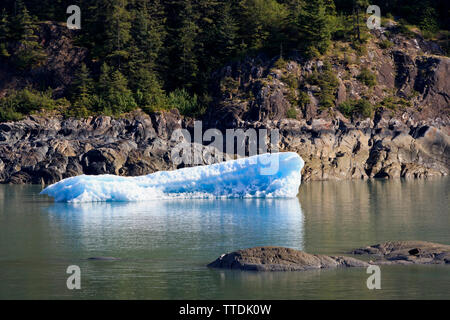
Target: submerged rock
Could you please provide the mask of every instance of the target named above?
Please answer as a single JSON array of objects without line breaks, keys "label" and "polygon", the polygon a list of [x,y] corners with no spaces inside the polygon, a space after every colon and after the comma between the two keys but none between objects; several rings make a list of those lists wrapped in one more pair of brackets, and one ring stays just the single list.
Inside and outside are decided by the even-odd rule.
[{"label": "submerged rock", "polygon": [[447,245],[422,241],[395,241],[393,242],[387,242],[371,246],[361,248],[353,250],[351,253],[360,255],[367,254],[375,259],[371,263],[379,265],[388,264],[450,264],[450,245]]},{"label": "submerged rock", "polygon": [[88,258],[88,260],[105,261],[117,261],[122,259],[114,257],[109,257],[100,256],[96,257],[92,257]]},{"label": "submerged rock", "polygon": [[301,251],[288,248],[278,247],[255,247],[224,254],[216,260],[208,265],[208,267],[259,271],[302,271],[316,269],[323,269],[343,267],[365,267],[370,264],[350,257],[340,256],[312,255]]}]

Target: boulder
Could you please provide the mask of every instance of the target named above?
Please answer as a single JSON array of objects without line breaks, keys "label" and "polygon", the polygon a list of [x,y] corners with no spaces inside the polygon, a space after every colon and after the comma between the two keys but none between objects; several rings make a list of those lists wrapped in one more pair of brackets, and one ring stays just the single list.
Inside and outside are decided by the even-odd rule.
[{"label": "boulder", "polygon": [[450,245],[421,241],[392,241],[353,250],[351,254],[362,255],[367,254],[374,260],[370,262],[378,265],[391,264],[450,264]]},{"label": "boulder", "polygon": [[317,269],[324,269],[346,267],[367,267],[369,264],[363,261],[358,260],[351,257],[318,255],[309,254],[302,251],[281,247],[255,247],[224,254],[213,262],[207,265],[208,267],[217,268],[246,270],[259,271],[303,271]]}]

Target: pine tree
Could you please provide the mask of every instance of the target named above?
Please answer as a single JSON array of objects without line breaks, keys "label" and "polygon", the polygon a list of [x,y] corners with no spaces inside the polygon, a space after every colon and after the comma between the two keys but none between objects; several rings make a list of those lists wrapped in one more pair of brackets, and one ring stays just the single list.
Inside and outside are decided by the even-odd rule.
[{"label": "pine tree", "polygon": [[127,46],[131,38],[130,31],[131,27],[130,14],[127,8],[128,0],[102,0],[98,8],[100,10],[104,10],[103,16],[104,30],[103,54],[111,64],[117,66],[120,70],[122,61],[127,59],[129,54],[127,50]]},{"label": "pine tree", "polygon": [[196,41],[200,30],[198,24],[199,16],[197,11],[193,4],[193,0],[176,0],[171,2],[170,10],[176,10],[177,14],[170,23],[170,30],[171,34],[169,62],[168,69],[170,71],[168,79],[172,88],[183,87],[192,89],[196,85],[199,70],[197,53],[200,51],[203,44]]},{"label": "pine tree", "polygon": [[84,62],[76,73],[72,85],[72,93],[71,91],[73,105],[73,109],[72,115],[83,117],[87,117],[89,114],[95,99],[93,95],[93,80],[90,75],[89,70]]},{"label": "pine tree", "polygon": [[118,114],[130,111],[136,108],[137,106],[132,93],[128,86],[128,82],[124,75],[118,70],[113,70],[105,63],[103,63],[97,87],[99,98],[97,107],[99,111],[109,114]]},{"label": "pine tree", "polygon": [[0,17],[0,57],[7,58],[11,55],[9,53],[8,50],[8,42],[10,37],[9,18],[7,13],[5,9],[4,8]]},{"label": "pine tree", "polygon": [[357,41],[362,42],[361,32],[362,26],[366,25],[366,21],[364,21],[364,18],[365,10],[370,4],[368,0],[354,0],[353,5],[354,28],[354,30],[355,36],[357,40]]},{"label": "pine tree", "polygon": [[128,89],[128,82],[124,75],[118,70],[112,72],[110,80],[108,93],[107,97],[107,101],[109,104],[109,108],[113,114],[118,114],[131,111],[137,107],[137,105],[133,97],[131,90]]},{"label": "pine tree", "polygon": [[331,21],[329,12],[325,2],[325,0],[309,0],[304,7],[304,11],[300,18],[301,29],[304,39],[303,37],[305,53],[309,56],[315,56],[325,53],[329,46],[331,41]]},{"label": "pine tree", "polygon": [[238,36],[237,32],[239,27],[235,19],[232,14],[232,10],[231,6],[229,2],[225,2],[220,5],[219,11],[219,18],[215,26],[214,34],[215,42],[215,50],[217,50],[217,55],[220,57],[219,62],[224,63],[226,59],[235,56],[238,48],[237,43]]},{"label": "pine tree", "polygon": [[82,63],[80,68],[75,74],[74,79],[72,85],[73,88],[72,92],[72,96],[73,100],[77,100],[86,101],[92,93],[93,87],[93,80],[91,77],[90,72],[88,68],[85,63]]},{"label": "pine tree", "polygon": [[15,29],[16,33],[14,36],[19,39],[20,44],[19,48],[14,53],[17,67],[22,70],[39,66],[46,58],[46,54],[43,48],[38,41],[38,37],[35,33],[36,25],[34,21],[26,7],[21,5],[21,11],[14,19]]}]

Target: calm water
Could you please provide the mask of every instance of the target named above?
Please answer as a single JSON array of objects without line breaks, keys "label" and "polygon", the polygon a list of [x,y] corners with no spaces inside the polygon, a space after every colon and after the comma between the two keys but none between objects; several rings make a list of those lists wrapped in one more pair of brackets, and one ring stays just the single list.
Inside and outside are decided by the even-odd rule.
[{"label": "calm water", "polygon": [[[204,266],[225,252],[248,247],[264,245],[286,246],[314,253],[336,254],[345,252],[353,248],[389,240],[425,240],[450,244],[450,218],[449,201],[450,179],[412,181],[328,182],[309,183],[301,185],[298,199],[284,200],[209,200],[162,201],[141,203],[87,204],[80,205],[55,204],[47,198],[38,195],[41,186],[18,186],[0,185],[0,299],[266,299],[388,299],[438,298],[450,300],[450,266],[382,266],[382,289],[373,291],[366,288],[366,269],[350,269],[279,273],[260,273],[209,269]],[[77,264],[81,269],[81,290],[70,291],[66,287],[66,267]],[[121,258],[121,261],[89,261],[85,259],[94,256],[111,256]]]}]

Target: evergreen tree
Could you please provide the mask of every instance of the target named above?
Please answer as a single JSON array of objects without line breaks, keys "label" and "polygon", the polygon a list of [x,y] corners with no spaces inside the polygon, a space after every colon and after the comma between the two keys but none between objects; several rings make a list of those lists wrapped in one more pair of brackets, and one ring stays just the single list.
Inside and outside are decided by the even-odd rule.
[{"label": "evergreen tree", "polygon": [[370,4],[368,0],[354,0],[353,5],[354,28],[355,31],[354,31],[356,39],[361,43],[363,39],[362,39],[361,35],[362,33],[362,29],[365,26],[366,22],[364,18],[366,10],[366,9]]},{"label": "evergreen tree", "polygon": [[88,115],[94,101],[93,92],[93,80],[91,77],[90,72],[85,63],[82,63],[80,69],[76,73],[72,85],[72,98],[74,109],[75,115],[84,117]]},{"label": "evergreen tree", "polygon": [[248,45],[250,49],[257,50],[267,47],[272,47],[279,48],[279,44],[274,42],[280,40],[278,36],[281,35],[281,31],[284,27],[284,23],[289,15],[287,8],[284,4],[279,3],[275,0],[242,0],[240,4],[241,13],[240,22],[241,27],[239,31],[243,39],[242,40]]},{"label": "evergreen tree", "polygon": [[168,80],[171,84],[170,88],[184,87],[192,89],[196,85],[199,70],[197,52],[201,50],[202,44],[197,42],[196,40],[200,30],[197,24],[199,18],[198,13],[193,4],[193,0],[175,0],[170,3],[170,9],[177,12],[170,24],[171,40],[169,44],[170,47]]},{"label": "evergreen tree", "polygon": [[10,35],[9,20],[8,14],[7,13],[5,9],[4,8],[0,17],[0,57],[8,58],[10,55],[8,51],[8,43]]},{"label": "evergreen tree", "polygon": [[14,52],[15,58],[15,62],[18,68],[22,70],[39,66],[46,58],[46,54],[43,48],[38,41],[38,37],[35,33],[36,25],[34,21],[26,7],[21,5],[21,12],[15,17],[14,22],[16,26],[16,36],[20,42],[19,48]]},{"label": "evergreen tree", "polygon": [[73,94],[75,99],[84,99],[88,97],[92,92],[93,86],[93,81],[90,75],[90,72],[85,63],[82,63],[80,68],[75,74],[75,76],[73,82]]},{"label": "evergreen tree", "polygon": [[130,31],[131,27],[130,14],[127,8],[128,0],[101,0],[101,5],[99,5],[99,10],[104,9],[104,40],[103,45],[104,55],[110,63],[116,66],[120,69],[122,61],[127,59],[129,54],[126,49],[131,38]]},{"label": "evergreen tree", "polygon": [[302,37],[301,22],[301,18],[303,14],[303,9],[305,5],[305,0],[289,0],[285,2],[288,9],[288,14],[285,19],[284,28],[283,32],[286,38],[286,43],[289,47],[294,48],[299,48]]},{"label": "evergreen tree", "polygon": [[330,15],[326,0],[311,0],[306,3],[303,13],[300,18],[301,29],[303,37],[305,53],[309,56],[315,56],[325,53],[329,46],[331,41],[332,24]]},{"label": "evergreen tree", "polygon": [[124,112],[128,112],[134,110],[137,106],[132,93],[128,88],[128,81],[124,76],[118,69],[112,72],[110,80],[108,93],[107,95],[108,109],[112,111],[113,114],[119,114]]},{"label": "evergreen tree", "polygon": [[220,5],[219,12],[219,17],[217,23],[215,24],[214,37],[215,42],[214,45],[216,51],[219,58],[219,62],[222,63],[226,62],[226,59],[230,59],[236,55],[238,48],[237,42],[238,38],[238,30],[239,26],[236,20],[233,16],[231,4],[227,0]]},{"label": "evergreen tree", "polygon": [[137,107],[136,101],[134,100],[132,92],[128,87],[128,81],[119,70],[112,70],[105,62],[101,68],[101,72],[98,84],[98,90],[99,98],[97,104],[97,110],[109,114],[118,114],[131,111]]}]

